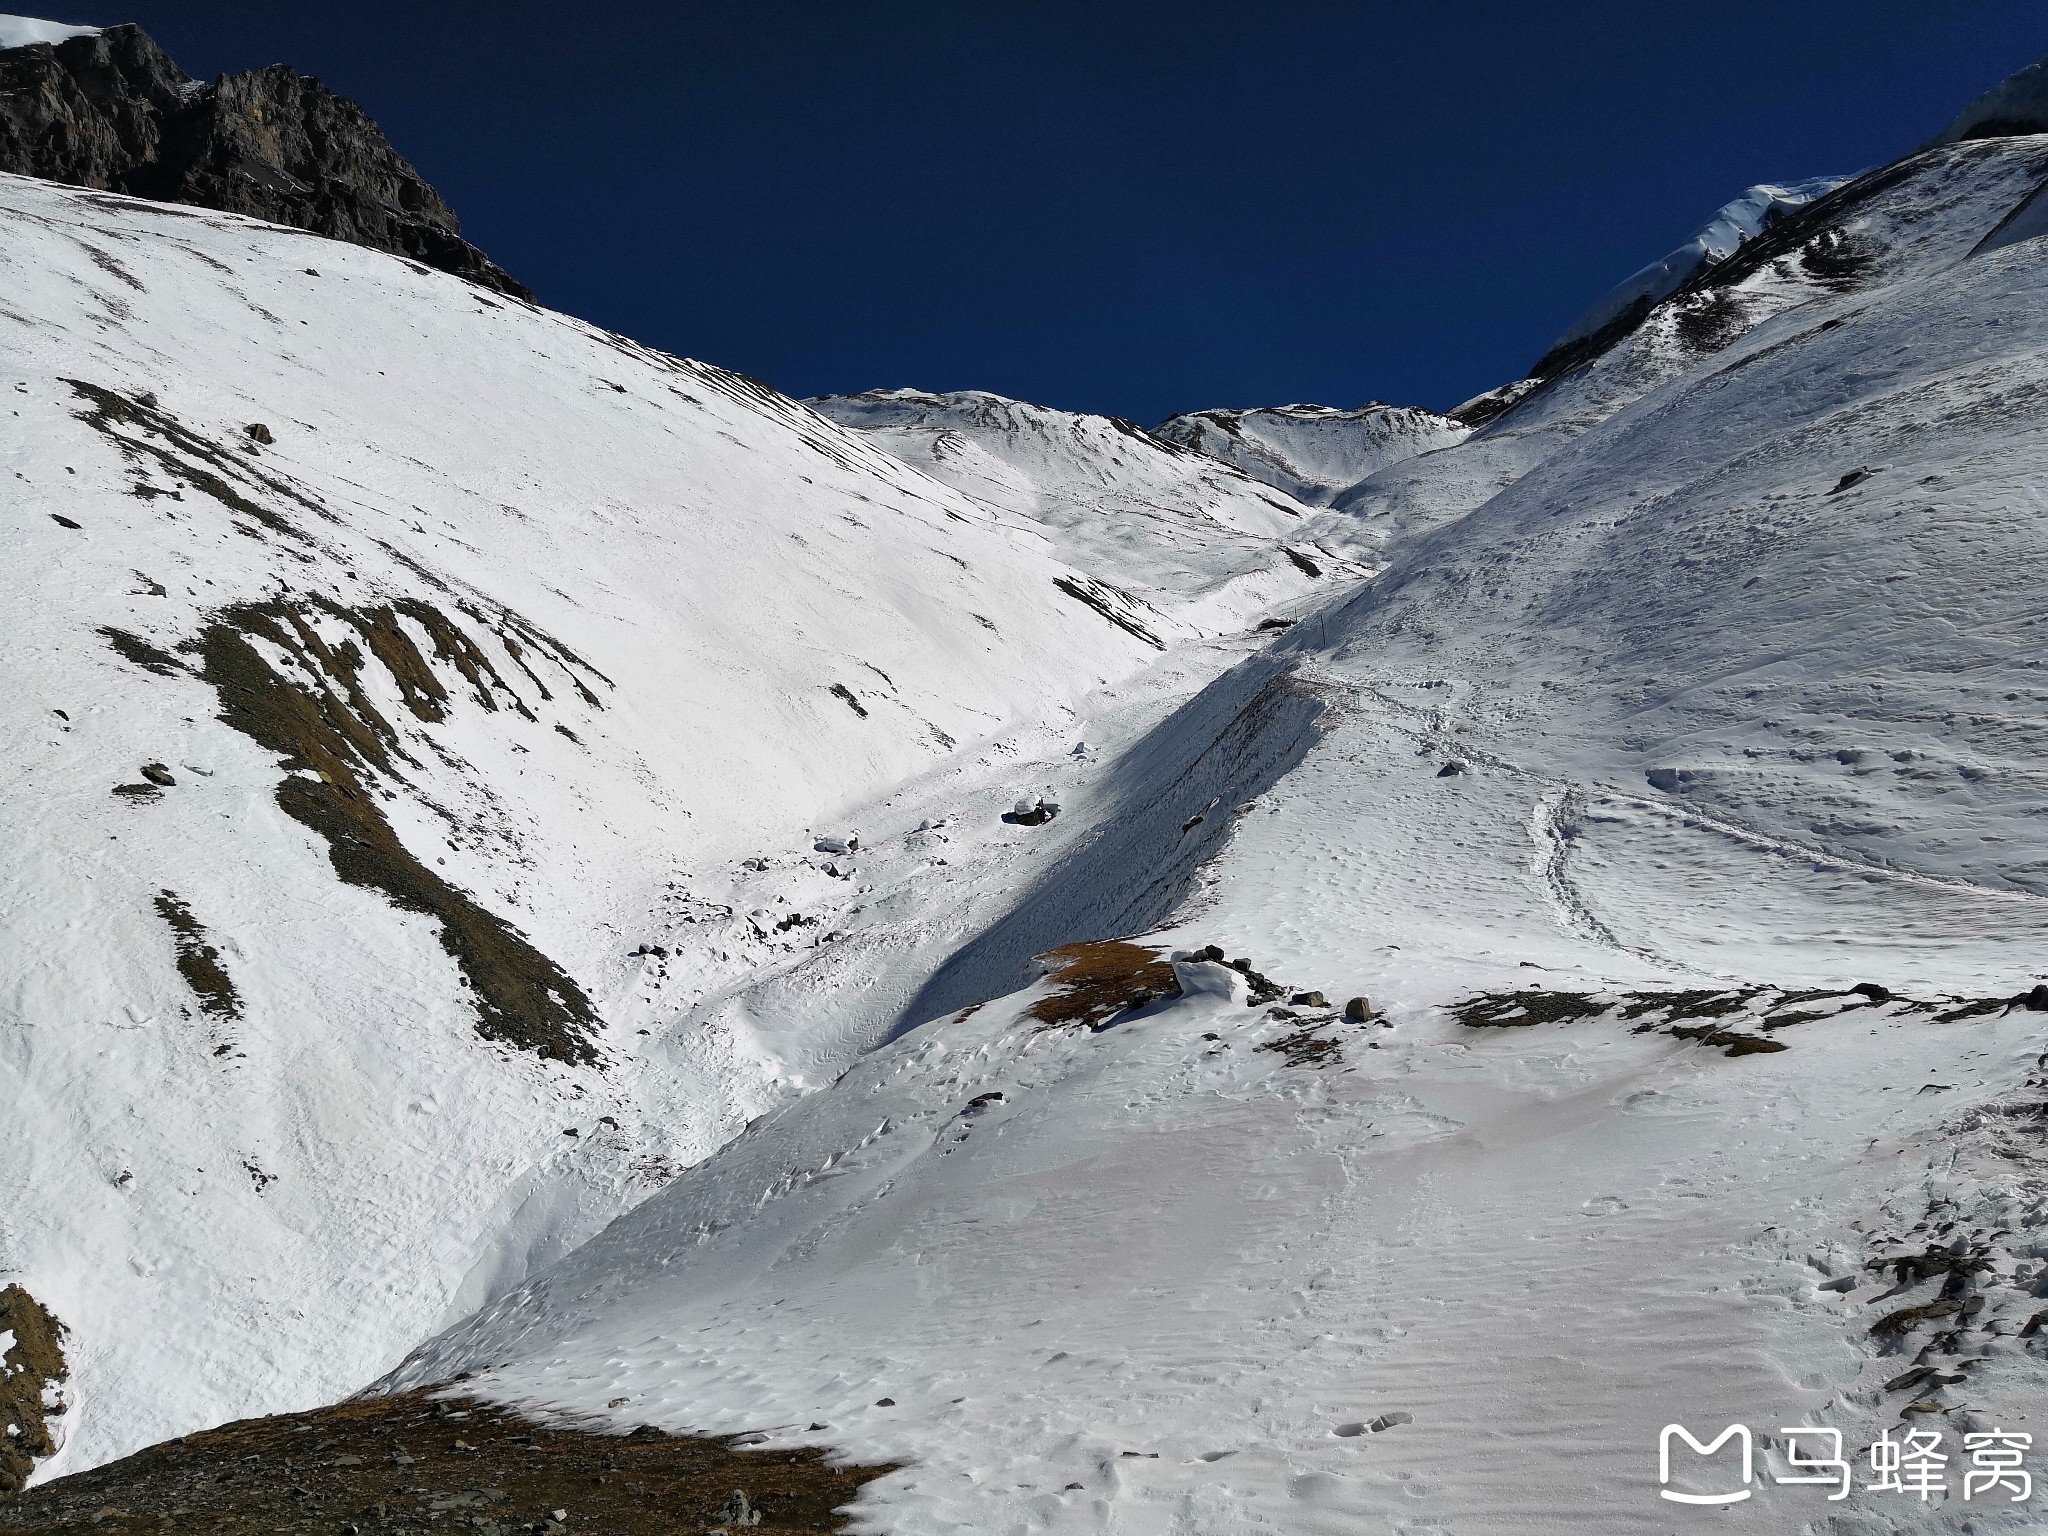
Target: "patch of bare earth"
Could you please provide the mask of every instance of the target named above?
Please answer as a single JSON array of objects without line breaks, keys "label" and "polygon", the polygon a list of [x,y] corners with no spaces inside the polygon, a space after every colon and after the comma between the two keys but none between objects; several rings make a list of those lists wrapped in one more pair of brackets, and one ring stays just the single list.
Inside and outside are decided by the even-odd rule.
[{"label": "patch of bare earth", "polygon": [[384,1532],[571,1533],[577,1536],[685,1536],[839,1532],[847,1524],[839,1512],[865,1484],[896,1468],[832,1463],[822,1451],[746,1450],[744,1439],[671,1436],[648,1426],[619,1434],[531,1421],[501,1407],[424,1392],[360,1399],[307,1413],[241,1421],[150,1448],[120,1461],[60,1479],[0,1503],[0,1536],[87,1532],[102,1536],[205,1532],[213,1536],[366,1536]]},{"label": "patch of bare earth", "polygon": [[21,1488],[38,1460],[53,1453],[56,1447],[47,1422],[65,1411],[60,1391],[69,1373],[62,1345],[63,1325],[22,1286],[12,1283],[0,1289],[0,1336],[10,1341],[0,1356],[0,1500]]},{"label": "patch of bare earth", "polygon": [[1160,998],[1180,996],[1180,988],[1171,963],[1160,958],[1160,951],[1119,939],[1068,944],[1036,957],[1052,990],[1033,1004],[1027,1013],[1047,1027],[1086,1025],[1095,1028],[1126,1009],[1143,1007]]}]

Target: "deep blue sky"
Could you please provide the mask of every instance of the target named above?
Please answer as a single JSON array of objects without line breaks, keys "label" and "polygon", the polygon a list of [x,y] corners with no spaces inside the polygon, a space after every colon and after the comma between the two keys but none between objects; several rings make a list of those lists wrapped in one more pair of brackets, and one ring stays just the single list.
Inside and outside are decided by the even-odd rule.
[{"label": "deep blue sky", "polygon": [[1247,4],[951,0],[724,0],[704,4],[241,3],[109,0],[106,8],[40,10],[70,21],[139,21],[195,76],[288,61],[362,102],[460,213],[468,234],[552,305],[665,348],[739,368],[796,395],[891,385],[974,388],[1143,420],[1202,406],[1377,398],[1442,407],[1517,375],[1602,290],[1683,239],[1719,204],[1755,181],[1854,170],[1888,159],[1937,132],[1969,98],[2048,51],[2048,8],[2018,0],[1716,0],[1716,4]]}]

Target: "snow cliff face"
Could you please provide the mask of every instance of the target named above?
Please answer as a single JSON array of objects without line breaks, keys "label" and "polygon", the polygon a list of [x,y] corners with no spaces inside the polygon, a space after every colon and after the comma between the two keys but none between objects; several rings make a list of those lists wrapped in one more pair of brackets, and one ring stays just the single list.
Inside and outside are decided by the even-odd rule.
[{"label": "snow cliff face", "polygon": [[751,380],[663,355],[396,258],[233,216],[0,177],[6,371],[0,462],[12,539],[4,599],[19,669],[5,694],[11,826],[0,860],[10,981],[0,1065],[20,1135],[0,1139],[0,1275],[19,1280],[72,1331],[76,1413],[60,1466],[99,1460],[218,1418],[340,1395],[704,1155],[779,1097],[826,1080],[892,1022],[866,1016],[769,1045],[806,1005],[797,995],[718,1012],[732,978],[829,943],[858,882],[813,845],[894,784],[965,757],[1024,722],[1062,722],[1089,691],[1152,662],[1157,647],[1090,601],[1095,577],[1057,559],[1038,523],[966,498]]},{"label": "snow cliff face", "polygon": [[1305,404],[1246,410],[1206,410],[1173,417],[1153,429],[1154,435],[1218,458],[1312,506],[1326,506],[1347,489],[1381,468],[1461,442],[1470,430],[1461,423],[1423,409],[1371,403],[1353,410]]},{"label": "snow cliff face", "polygon": [[[1107,752],[1062,803],[1096,827],[983,934],[1038,922],[1220,820],[1226,828],[1149,949],[1174,956],[1169,996],[1143,971],[960,991],[829,1089],[785,1107],[565,1262],[420,1352],[393,1381],[434,1381],[469,1368],[506,1400],[707,1429],[809,1424],[770,1437],[917,1462],[873,1488],[864,1530],[1079,1530],[1642,1529],[1656,1517],[1656,1425],[1833,1424],[1856,1447],[1903,1423],[1959,1435],[2019,1421],[2048,1382],[2032,1326],[2048,1237],[2048,1183],[2009,1126],[2039,1113],[2043,709],[2034,644],[2047,329],[2041,240],[1985,241],[2041,181],[2048,138],[2006,138],[1909,158],[1706,294],[1669,300],[1634,334],[1449,451],[1392,467],[1410,498],[1385,571]],[[1814,1490],[1768,1482],[1724,1517],[1743,1530],[1786,1531],[1828,1517]],[[1896,1530],[1958,1530],[1956,1510],[1893,1500],[1871,1514]],[[1685,324],[1709,301],[1733,315],[1726,329]],[[1107,1000],[1084,1020],[1060,1010],[1091,987]]]}]

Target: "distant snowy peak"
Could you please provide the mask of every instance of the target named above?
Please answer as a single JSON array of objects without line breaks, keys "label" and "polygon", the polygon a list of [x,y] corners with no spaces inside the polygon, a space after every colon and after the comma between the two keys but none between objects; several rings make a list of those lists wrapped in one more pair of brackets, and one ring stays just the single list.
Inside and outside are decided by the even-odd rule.
[{"label": "distant snowy peak", "polygon": [[1939,145],[1974,139],[2007,137],[2048,132],[2048,58],[2020,70],[1971,103],[1932,144]]},{"label": "distant snowy peak", "polygon": [[1153,436],[1206,453],[1312,506],[1326,506],[1345,490],[1384,467],[1462,441],[1470,429],[1453,419],[1424,409],[1370,402],[1351,410],[1305,403],[1263,408],[1204,410],[1170,417],[1153,429]]},{"label": "distant snowy peak", "polygon": [[1590,307],[1562,334],[1532,372],[1538,376],[1546,372],[1545,363],[1632,314],[1641,315],[1704,270],[1725,261],[1747,242],[1793,211],[1802,208],[1852,179],[1844,176],[1822,176],[1796,182],[1757,184],[1723,207],[1686,242],[1625,280]]},{"label": "distant snowy peak", "polygon": [[98,35],[101,29],[13,15],[0,15],[0,52],[38,44],[54,44],[73,37]]},{"label": "distant snowy peak", "polygon": [[1060,557],[1078,566],[1111,593],[1119,612],[1135,603],[1133,622],[1151,638],[1230,632],[1331,575],[1355,570],[1349,558],[1317,542],[1307,526],[1316,509],[1238,467],[1114,417],[1061,410],[982,391],[939,393],[902,388],[812,399],[804,403],[841,426],[855,428],[902,461],[987,505],[1036,521]]},{"label": "distant snowy peak", "polygon": [[842,425],[864,428],[923,425],[945,422],[1035,432],[1051,437],[1079,440],[1097,436],[1104,428],[1159,449],[1162,445],[1134,423],[1121,418],[1069,411],[1025,402],[982,390],[931,392],[912,388],[873,389],[856,395],[818,397],[804,402]]}]

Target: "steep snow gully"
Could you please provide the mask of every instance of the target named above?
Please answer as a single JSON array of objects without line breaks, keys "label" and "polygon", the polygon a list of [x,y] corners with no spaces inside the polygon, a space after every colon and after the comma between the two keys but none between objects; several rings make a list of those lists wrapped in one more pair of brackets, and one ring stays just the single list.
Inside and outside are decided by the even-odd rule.
[{"label": "steep snow gully", "polygon": [[[2024,77],[1954,134],[1881,169],[1752,201],[1702,260],[1620,292],[1532,376],[1443,417],[1380,406],[1191,412],[1156,429],[970,393],[888,390],[803,403],[400,258],[224,213],[0,176],[7,642],[0,1176],[0,1476],[44,1483],[223,1420],[441,1386],[555,1424],[718,1434],[866,1465],[849,1529],[878,1532],[1409,1533],[2034,1531],[2047,1495],[1965,1483],[2048,1400],[2047,709],[2039,570],[2048,550],[2047,134]],[[1660,1477],[1658,1426],[1752,1430],[1753,1476],[1710,1513],[1659,1496],[1729,1492],[1727,1466],[1695,1459]],[[1885,1489],[1871,1450],[1915,1435],[1947,1457],[1938,1493]],[[1847,1491],[1804,1480],[1789,1425],[1839,1430]]]}]

